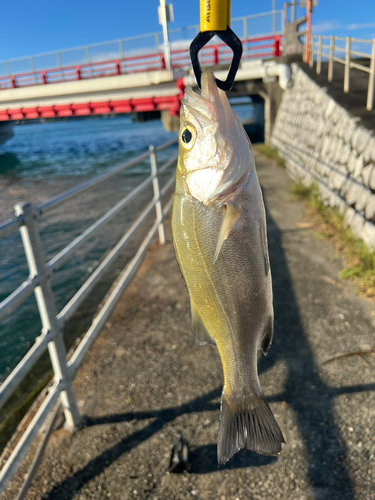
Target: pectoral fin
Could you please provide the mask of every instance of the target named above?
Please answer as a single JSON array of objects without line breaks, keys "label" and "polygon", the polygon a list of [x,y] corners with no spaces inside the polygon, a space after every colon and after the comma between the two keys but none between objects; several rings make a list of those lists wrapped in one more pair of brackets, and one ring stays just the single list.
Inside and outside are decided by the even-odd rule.
[{"label": "pectoral fin", "polygon": [[196,339],[197,343],[203,345],[207,343],[214,346],[217,345],[206,329],[199,315],[196,310],[195,304],[191,300],[191,319],[192,331]]},{"label": "pectoral fin", "polygon": [[223,219],[219,233],[217,244],[214,257],[213,263],[215,263],[219,255],[222,245],[229,235],[232,228],[240,215],[240,211],[230,205],[225,205],[224,210],[225,210]]}]

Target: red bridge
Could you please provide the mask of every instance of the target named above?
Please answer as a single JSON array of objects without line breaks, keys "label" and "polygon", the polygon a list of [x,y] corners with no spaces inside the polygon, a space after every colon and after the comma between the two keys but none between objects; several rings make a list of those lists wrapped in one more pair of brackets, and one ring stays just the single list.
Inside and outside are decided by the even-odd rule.
[{"label": "red bridge", "polygon": [[[95,114],[125,113],[169,110],[171,115],[178,114],[184,86],[181,77],[189,74],[190,64],[188,49],[191,39],[172,42],[171,59],[171,70],[167,70],[165,58],[157,42],[154,51],[136,50],[124,51],[124,41],[119,41],[119,57],[92,56],[93,47],[85,47],[86,60],[77,64],[61,64],[62,52],[25,58],[32,70],[12,73],[10,68],[14,61],[5,61],[8,75],[0,75],[0,121],[76,116]],[[242,23],[244,35],[242,39],[244,49],[243,60],[275,58],[281,55],[282,33],[250,37],[246,35],[248,22],[253,16],[238,19]],[[202,66],[218,69],[228,67],[232,57],[232,51],[223,43],[213,43],[208,45],[201,51],[200,56]],[[41,69],[36,69],[37,58],[53,57],[57,64]]]}]

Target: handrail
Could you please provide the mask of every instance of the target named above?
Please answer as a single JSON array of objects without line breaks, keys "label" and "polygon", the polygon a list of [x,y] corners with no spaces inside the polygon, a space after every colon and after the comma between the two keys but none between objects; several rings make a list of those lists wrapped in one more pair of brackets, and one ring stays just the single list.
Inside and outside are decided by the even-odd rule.
[{"label": "handrail", "polygon": [[[26,354],[0,386],[0,408],[5,404],[41,356],[48,348],[55,376],[55,382],[49,393],[0,472],[0,497],[4,492],[9,482],[13,477],[30,447],[38,431],[59,398],[64,409],[67,428],[75,429],[80,425],[80,416],[72,383],[75,374],[79,365],[139,267],[158,230],[160,244],[164,243],[164,219],[171,207],[172,197],[162,208],[162,201],[174,183],[174,172],[166,181],[163,187],[159,189],[160,175],[176,164],[177,154],[173,154],[164,164],[158,167],[157,162],[157,153],[176,144],[178,138],[174,138],[155,148],[152,147],[147,151],[130,160],[35,207],[30,204],[16,205],[16,219],[11,219],[0,225],[0,238],[4,238],[19,226],[31,277],[23,282],[16,290],[0,303],[0,320],[9,315],[38,287],[37,302],[43,328],[40,335]],[[134,165],[146,159],[150,159],[151,173],[129,193],[56,255],[47,264],[44,260],[38,225],[38,218],[75,196]],[[52,274],[77,251],[79,247],[123,209],[144,189],[152,183],[153,188],[153,198],[136,218],[121,238],[74,296],[58,315],[50,282]],[[146,220],[153,208],[156,212],[155,220],[135,255],[122,272],[100,311],[93,322],[68,363],[63,339],[63,324],[78,308],[87,295],[104,275],[134,233]]]},{"label": "handrail", "polygon": [[0,238],[3,238],[18,229],[22,222],[17,218],[12,218],[0,224]]},{"label": "handrail", "polygon": [[[81,64],[54,67],[47,69],[24,72],[0,76],[0,90],[8,90],[14,88],[20,88],[38,85],[46,85],[58,83],[85,80],[89,79],[130,74],[141,71],[162,70],[166,68],[163,54],[157,50],[153,52],[129,57],[121,56],[115,59],[96,61],[88,61]],[[262,48],[270,48],[271,52],[262,54],[263,57],[278,56],[282,34],[277,33],[270,35],[258,35],[250,38],[246,36],[241,38],[244,45],[244,59],[252,58],[250,52],[255,52]],[[222,50],[227,45],[221,43],[217,44],[208,44],[202,51],[202,57],[211,57],[207,64],[221,64],[230,62],[232,55],[231,50]],[[188,54],[188,47],[171,51],[171,65],[172,69],[191,66]],[[252,46],[262,41],[270,41],[270,44],[262,46]],[[185,57],[179,55],[184,53]],[[182,59],[184,64],[180,64]]]},{"label": "handrail", "polygon": [[[344,65],[344,74],[343,89],[345,93],[348,93],[350,88],[350,69],[355,69],[369,74],[367,90],[366,110],[371,111],[374,106],[375,68],[375,38],[371,40],[348,37],[344,37],[316,35],[311,34],[309,38],[305,36],[305,47],[308,42],[310,51],[309,64],[313,68],[314,60],[314,55],[316,55],[316,70],[317,74],[321,74],[321,62],[323,58],[328,59],[328,81],[332,82],[333,76],[333,63],[336,62]],[[361,44],[371,44],[371,53],[367,53],[357,50],[352,49],[352,43]],[[329,47],[323,45],[322,40],[328,38],[331,42]],[[360,63],[361,59],[369,59],[369,66]],[[345,42],[345,48],[336,45],[336,41]],[[337,57],[337,52],[344,53],[344,58]],[[324,52],[322,48],[329,49],[329,54]],[[352,56],[358,58],[353,60]]]},{"label": "handrail", "polygon": [[85,182],[65,192],[50,199],[36,207],[35,209],[37,216],[40,216],[59,206],[90,188],[91,188],[117,174],[133,166],[149,156],[150,153],[146,152],[123,164],[108,171],[103,174]]}]

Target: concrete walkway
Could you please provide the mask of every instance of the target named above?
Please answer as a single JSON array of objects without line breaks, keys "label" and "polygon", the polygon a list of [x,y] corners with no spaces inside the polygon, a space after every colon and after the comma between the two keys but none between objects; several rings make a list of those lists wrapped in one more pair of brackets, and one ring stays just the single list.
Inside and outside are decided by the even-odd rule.
[{"label": "concrete walkway", "polygon": [[[353,116],[358,118],[358,123],[369,130],[375,131],[375,109],[368,111],[366,109],[367,97],[369,78],[368,73],[355,69],[350,69],[350,89],[348,93],[344,93],[343,89],[344,79],[344,65],[339,63],[335,62],[333,66],[333,79],[330,83],[327,78],[328,72],[328,62],[322,62],[320,76],[316,72],[316,62],[311,69],[308,64],[304,63],[299,56],[292,56],[287,60],[296,62],[306,74],[322,88],[326,88],[327,94],[333,98],[335,102],[344,108]],[[363,65],[365,61],[359,61]]]},{"label": "concrete walkway", "polygon": [[[270,255],[274,287],[275,321],[275,338],[267,357],[260,360],[261,384],[287,442],[279,458],[262,457],[242,450],[225,467],[217,468],[216,447],[222,377],[221,364],[216,350],[209,346],[196,346],[189,332],[190,314],[188,296],[176,263],[170,238],[164,247],[153,246],[140,271],[80,369],[75,384],[81,410],[87,417],[87,426],[73,435],[62,429],[54,432],[28,495],[27,499],[137,499],[168,500],[193,499],[232,500],[239,499],[338,500],[369,499],[375,497],[375,358],[368,355],[364,361],[353,356],[322,365],[325,360],[340,353],[369,348],[374,344],[375,305],[355,296],[350,284],[337,280],[340,262],[329,244],[316,238],[306,226],[301,202],[292,201],[289,193],[290,181],[284,170],[271,161],[257,156],[256,160],[267,206]],[[172,445],[179,430],[187,440],[192,454],[190,473],[178,474],[167,473]]]}]

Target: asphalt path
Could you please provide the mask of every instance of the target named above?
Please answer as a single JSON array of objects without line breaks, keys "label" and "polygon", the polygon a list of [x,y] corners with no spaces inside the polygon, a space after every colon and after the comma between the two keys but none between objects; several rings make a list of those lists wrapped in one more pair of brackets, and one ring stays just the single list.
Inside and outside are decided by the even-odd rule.
[{"label": "asphalt path", "polygon": [[[90,351],[78,373],[75,386],[80,408],[86,419],[86,426],[72,435],[62,428],[54,432],[28,494],[27,499],[122,499],[178,500],[183,499],[242,500],[246,499],[331,500],[365,500],[375,498],[375,358],[351,356],[323,364],[327,360],[341,353],[369,349],[375,342],[375,305],[357,296],[351,284],[337,278],[342,263],[330,244],[316,237],[303,212],[303,204],[292,199],[289,191],[291,182],[284,170],[272,161],[256,155],[256,161],[267,208],[269,248],[274,290],[275,336],[267,357],[261,356],[259,366],[262,387],[287,442],[279,457],[264,457],[242,450],[224,466],[218,467],[216,453],[222,374],[220,359],[215,347],[195,345],[189,330],[190,316],[188,296],[175,260],[168,223],[168,240],[165,246],[154,245],[132,284],[122,298],[110,320]],[[172,445],[179,431],[187,441],[190,452],[189,470],[181,474],[168,473]],[[20,474],[14,484],[22,480]]]}]

